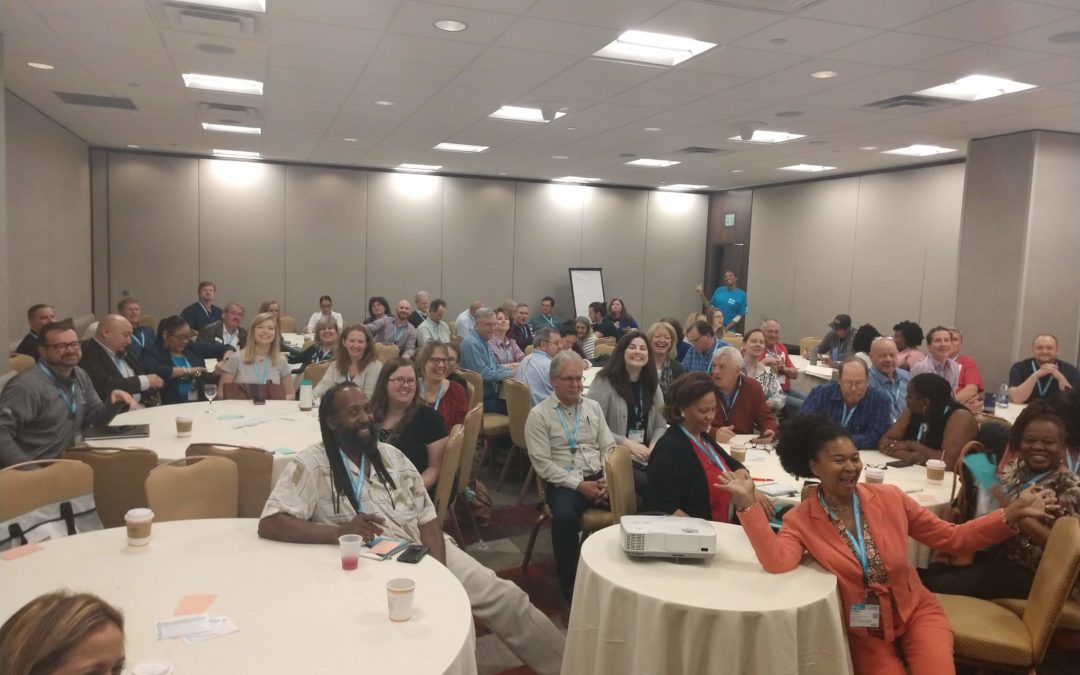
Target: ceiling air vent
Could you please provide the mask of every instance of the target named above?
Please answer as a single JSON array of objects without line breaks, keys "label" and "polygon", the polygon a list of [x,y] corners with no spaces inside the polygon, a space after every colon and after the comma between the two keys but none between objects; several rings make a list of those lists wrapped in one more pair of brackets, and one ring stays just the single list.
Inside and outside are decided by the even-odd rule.
[{"label": "ceiling air vent", "polygon": [[707,4],[719,5],[748,10],[761,11],[780,14],[791,14],[821,3],[825,0],[703,0]]},{"label": "ceiling air vent", "polygon": [[729,151],[723,149],[699,146],[690,146],[682,149],[675,151],[680,154],[688,154],[692,155],[696,154],[709,155],[725,154]]},{"label": "ceiling air vent", "polygon": [[170,27],[186,31],[235,37],[256,37],[260,21],[254,13],[207,6],[196,6],[184,3],[175,3],[166,1],[161,3],[165,22]]},{"label": "ceiling air vent", "polygon": [[893,110],[907,107],[922,110],[927,110],[954,105],[959,102],[953,100],[913,94],[905,94],[865,104],[864,108],[883,110]]},{"label": "ceiling air vent", "polygon": [[131,99],[127,98],[96,95],[56,91],[55,94],[64,102],[68,104],[117,109],[126,110],[138,110]]},{"label": "ceiling air vent", "polygon": [[230,104],[215,102],[205,102],[200,102],[200,109],[206,113],[217,116],[242,117],[250,119],[256,119],[260,117],[259,109],[255,107],[236,104]]}]

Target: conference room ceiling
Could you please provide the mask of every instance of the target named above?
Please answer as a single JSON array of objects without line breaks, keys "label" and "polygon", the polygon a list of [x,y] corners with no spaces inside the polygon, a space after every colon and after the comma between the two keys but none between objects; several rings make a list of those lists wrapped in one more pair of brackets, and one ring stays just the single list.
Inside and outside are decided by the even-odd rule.
[{"label": "conference room ceiling", "polygon": [[[442,166],[442,172],[535,179],[594,177],[607,184],[649,187],[680,183],[720,189],[797,180],[808,175],[779,169],[794,164],[830,165],[836,175],[963,157],[969,139],[1031,129],[1080,132],[1080,0],[455,0],[437,3],[408,0],[266,0],[266,11],[227,24],[198,18],[203,12],[162,0],[0,0],[7,88],[94,146],[209,155],[215,148],[254,151],[271,160],[384,168],[410,163]],[[592,54],[629,29],[684,36],[719,45],[674,67],[643,66],[594,58]],[[977,74],[996,76],[1038,85],[1029,91],[974,102],[872,109],[867,105]],[[264,95],[227,94],[184,87],[182,72],[262,80]],[[487,116],[504,104],[564,111],[566,115],[543,125],[493,119]],[[729,140],[752,127],[801,134],[806,137],[772,146]],[[66,103],[57,93],[129,99],[135,109]],[[958,150],[931,158],[890,155],[881,151],[914,144],[936,145]],[[259,126],[259,136],[205,131],[202,122]],[[433,150],[440,142],[491,146],[480,155]],[[665,169],[626,165],[637,157],[678,161]],[[448,18],[466,23],[464,32],[443,32],[432,24]],[[30,68],[29,62],[53,65],[53,71]],[[821,71],[835,71],[829,80],[810,77]]]}]

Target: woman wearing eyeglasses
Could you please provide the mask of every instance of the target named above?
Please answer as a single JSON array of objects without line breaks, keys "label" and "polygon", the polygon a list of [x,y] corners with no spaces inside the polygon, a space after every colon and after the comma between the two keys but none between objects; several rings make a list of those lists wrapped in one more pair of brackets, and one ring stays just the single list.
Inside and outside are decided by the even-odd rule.
[{"label": "woman wearing eyeglasses", "polygon": [[422,374],[418,381],[418,389],[421,402],[437,411],[443,419],[446,428],[450,429],[457,424],[463,424],[468,407],[468,397],[465,387],[448,379],[450,357],[446,342],[428,341],[420,352],[416,364],[416,371]]},{"label": "woman wearing eyeglasses", "polygon": [[442,417],[434,409],[422,404],[418,392],[418,378],[412,360],[396,356],[383,365],[371,398],[372,415],[379,432],[379,441],[393,445],[409,458],[416,468],[429,492],[433,492],[439,477],[443,456],[448,440],[448,433]]},{"label": "woman wearing eyeglasses", "polygon": [[199,345],[191,341],[191,330],[189,325],[181,316],[175,315],[163,319],[158,323],[157,343],[141,351],[138,361],[145,371],[160,375],[165,383],[161,393],[162,404],[172,404],[201,400],[201,378],[205,376],[209,377],[203,356],[198,350]]}]

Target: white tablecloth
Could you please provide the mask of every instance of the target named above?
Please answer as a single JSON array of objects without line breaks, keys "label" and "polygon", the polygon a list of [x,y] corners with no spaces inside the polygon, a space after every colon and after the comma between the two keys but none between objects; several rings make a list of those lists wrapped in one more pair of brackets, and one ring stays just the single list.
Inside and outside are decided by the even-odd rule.
[{"label": "white tablecloth", "polygon": [[[141,447],[154,450],[163,461],[183,458],[188,445],[197,442],[255,446],[275,453],[273,481],[296,452],[321,441],[317,411],[301,412],[296,401],[267,401],[265,405],[256,406],[251,401],[227,400],[213,403],[214,415],[207,414],[211,404],[204,402],[160,406],[132,411],[118,415],[111,425],[150,424],[150,438],[125,439],[118,441],[90,441],[90,446]],[[193,418],[193,432],[190,438],[181,438],[176,435],[175,419],[179,415]],[[258,422],[253,426],[239,426]]]},{"label": "white tablecloth", "polygon": [[834,577],[812,562],[780,575],[764,572],[741,526],[713,523],[717,530],[717,555],[709,561],[680,564],[662,560],[634,560],[623,554],[619,541],[620,528],[615,525],[593,534],[583,543],[562,671],[563,675],[588,675],[614,673],[669,675],[703,675],[711,673],[816,673],[831,675],[852,672]]},{"label": "white tablecloth", "polygon": [[[902,468],[890,467],[886,469],[885,483],[895,485],[911,495],[917,502],[940,516],[946,515],[951,498],[953,474],[947,471],[943,483],[934,485],[926,481],[926,468],[918,465]],[[761,478],[795,486],[796,491],[794,495],[773,498],[779,505],[798,504],[803,480],[796,478],[784,470],[775,451],[748,450],[746,466],[754,478]],[[910,562],[919,567],[927,567],[933,550],[909,538],[908,545],[908,557]],[[895,459],[877,451],[861,450],[860,456],[865,466],[870,465],[884,466]],[[732,440],[737,443],[747,443],[752,436],[740,435]],[[722,446],[730,452],[731,443]],[[758,482],[758,486],[769,485],[765,482]],[[865,483],[865,472],[861,481]]]},{"label": "white tablecloth", "polygon": [[[474,628],[469,601],[460,583],[446,568],[429,557],[417,565],[361,559],[359,570],[343,572],[336,546],[286,544],[259,539],[253,519],[183,521],[154,524],[150,546],[137,548],[127,547],[124,527],[45,542],[43,550],[12,561],[0,561],[0,623],[32,598],[61,587],[95,593],[124,610],[128,666],[150,658],[170,661],[176,675],[338,673],[476,673]],[[187,594],[216,594],[208,614],[229,616],[240,631],[199,644],[187,645],[181,640],[154,640],[154,623],[172,617],[177,604]],[[389,578],[408,577],[416,581],[414,613],[409,622],[393,623],[388,620],[385,585]]]},{"label": "white tablecloth", "polygon": [[1007,420],[1010,424],[1014,424],[1020,413],[1026,408],[1026,404],[1022,403],[1012,403],[1010,402],[1007,408],[995,408],[994,416]]}]

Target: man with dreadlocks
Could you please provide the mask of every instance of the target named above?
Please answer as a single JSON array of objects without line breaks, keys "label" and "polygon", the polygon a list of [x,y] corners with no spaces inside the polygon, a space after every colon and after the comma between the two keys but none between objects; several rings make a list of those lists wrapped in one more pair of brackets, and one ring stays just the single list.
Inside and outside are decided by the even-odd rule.
[{"label": "man with dreadlocks", "polygon": [[391,445],[377,442],[378,435],[365,394],[352,382],[342,382],[323,396],[319,411],[322,442],[299,452],[283,471],[262,513],[258,529],[260,537],[289,543],[335,544],[342,534],[358,534],[367,539],[383,534],[427,545],[433,558],[444,564],[465,588],[474,612],[525,663],[540,675],[555,674],[560,670],[565,638],[518,586],[498,576],[452,544],[447,545],[431,501],[419,473],[405,455]]}]

